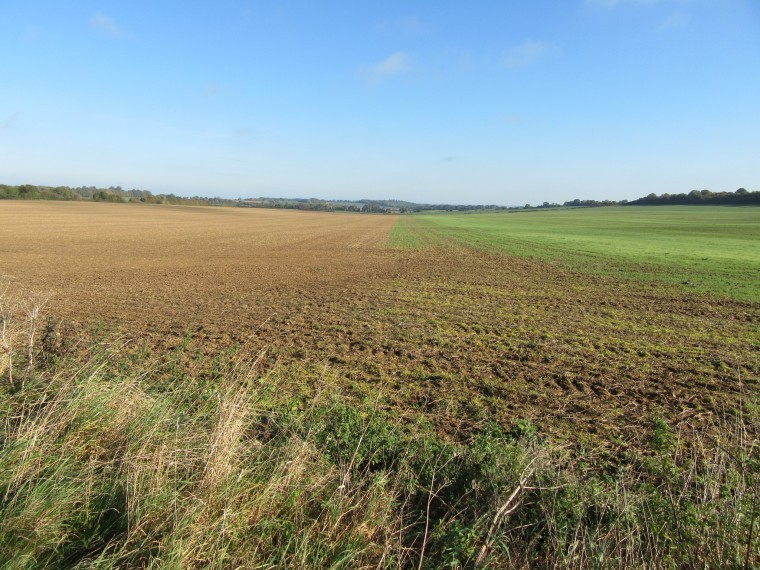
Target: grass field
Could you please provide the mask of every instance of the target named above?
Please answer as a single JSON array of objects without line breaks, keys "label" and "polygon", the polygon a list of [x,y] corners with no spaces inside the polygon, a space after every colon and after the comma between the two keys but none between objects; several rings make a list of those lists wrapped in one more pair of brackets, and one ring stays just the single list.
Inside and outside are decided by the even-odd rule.
[{"label": "grass field", "polygon": [[[499,251],[507,254],[556,262],[572,268],[624,278],[659,280],[714,294],[755,301],[760,299],[760,208],[682,206],[678,207],[615,207],[459,215],[433,215],[415,219],[413,224],[401,224],[391,237],[394,244],[405,246],[434,245],[442,239],[453,240],[474,247]],[[421,226],[435,231],[434,235],[425,240]]]},{"label": "grass field", "polygon": [[[3,430],[0,442],[0,565],[64,567],[78,563],[112,567],[525,567],[626,567],[751,566],[759,563],[758,418],[759,391],[758,211],[754,208],[615,208],[494,214],[383,216],[118,204],[4,202],[0,206],[0,300],[5,330],[2,374],[16,374],[0,391]],[[30,329],[30,307],[43,307]]]}]

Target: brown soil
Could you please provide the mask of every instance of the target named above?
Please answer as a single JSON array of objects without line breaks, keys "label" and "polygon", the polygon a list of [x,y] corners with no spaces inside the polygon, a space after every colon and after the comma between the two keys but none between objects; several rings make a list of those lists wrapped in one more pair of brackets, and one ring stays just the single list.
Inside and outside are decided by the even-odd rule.
[{"label": "brown soil", "polygon": [[169,349],[191,332],[209,354],[235,343],[269,348],[270,365],[327,366],[344,390],[360,395],[382,393],[381,405],[424,413],[445,431],[456,432],[491,419],[508,426],[518,418],[530,419],[546,431],[575,439],[580,446],[615,440],[623,446],[646,439],[653,416],[662,415],[686,430],[700,430],[716,416],[736,413],[740,402],[757,397],[758,360],[755,345],[760,312],[755,304],[683,294],[662,285],[622,282],[577,273],[554,266],[452,246],[419,250],[393,249],[385,244],[396,217],[267,210],[53,202],[0,202],[0,272],[22,286],[52,292],[47,311],[71,323],[103,322],[136,339]]}]

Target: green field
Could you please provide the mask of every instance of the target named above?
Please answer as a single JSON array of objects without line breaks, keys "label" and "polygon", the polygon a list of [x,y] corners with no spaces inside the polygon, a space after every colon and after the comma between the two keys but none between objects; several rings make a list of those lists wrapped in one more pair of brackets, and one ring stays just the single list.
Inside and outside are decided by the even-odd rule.
[{"label": "green field", "polygon": [[443,214],[402,218],[391,238],[393,245],[411,247],[430,247],[448,241],[481,249],[500,251],[509,255],[545,260],[583,271],[628,278],[663,281],[691,290],[751,301],[760,301],[760,207],[687,206],[658,207],[618,207],[474,214]]}]

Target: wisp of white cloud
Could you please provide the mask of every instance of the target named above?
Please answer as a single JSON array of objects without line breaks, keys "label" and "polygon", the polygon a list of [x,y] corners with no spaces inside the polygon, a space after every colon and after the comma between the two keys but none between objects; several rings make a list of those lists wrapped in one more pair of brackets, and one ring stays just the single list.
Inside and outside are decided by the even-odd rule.
[{"label": "wisp of white cloud", "polygon": [[20,111],[15,111],[8,117],[4,121],[0,122],[0,130],[10,130],[15,126],[19,119],[21,115]]},{"label": "wisp of white cloud", "polygon": [[360,74],[369,85],[377,85],[389,77],[395,75],[408,71],[411,67],[409,54],[402,52],[396,52],[380,62],[376,64],[368,66],[362,66],[359,70]]},{"label": "wisp of white cloud", "polygon": [[401,32],[411,35],[416,35],[425,31],[427,27],[417,16],[408,16],[397,21],[396,25]]},{"label": "wisp of white cloud", "polygon": [[384,75],[390,75],[405,71],[409,68],[409,58],[407,54],[400,52],[396,52],[378,64],[374,67],[375,71]]},{"label": "wisp of white cloud", "polygon": [[666,19],[657,27],[657,31],[663,32],[671,29],[681,27],[687,25],[689,20],[685,14],[681,13],[674,13]]},{"label": "wisp of white cloud", "polygon": [[212,98],[218,97],[223,95],[227,92],[227,88],[220,84],[207,84],[203,90],[203,94],[205,97]]},{"label": "wisp of white cloud", "polygon": [[386,32],[394,32],[412,36],[419,35],[427,31],[427,25],[419,17],[412,15],[393,20],[384,20],[378,25],[379,30]]},{"label": "wisp of white cloud", "polygon": [[116,23],[114,19],[101,13],[97,13],[90,20],[90,26],[97,31],[114,38],[120,38],[125,36],[124,30]]},{"label": "wisp of white cloud", "polygon": [[234,138],[246,138],[251,137],[254,133],[254,128],[245,126],[247,127],[241,127],[234,129],[232,133]]},{"label": "wisp of white cloud", "polygon": [[523,67],[531,65],[545,57],[558,54],[560,49],[552,44],[544,42],[528,40],[523,43],[508,50],[504,56],[504,63],[506,67],[511,68]]}]

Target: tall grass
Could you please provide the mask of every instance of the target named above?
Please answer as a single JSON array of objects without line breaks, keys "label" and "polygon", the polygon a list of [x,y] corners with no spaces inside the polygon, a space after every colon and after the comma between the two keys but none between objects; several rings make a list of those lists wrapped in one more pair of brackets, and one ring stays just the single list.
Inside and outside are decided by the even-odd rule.
[{"label": "tall grass", "polygon": [[0,393],[3,422],[0,444],[0,566],[18,568],[108,567],[331,568],[598,567],[756,567],[760,562],[758,542],[758,445],[753,432],[752,399],[747,395],[747,407],[714,419],[719,431],[702,425],[673,427],[664,419],[654,418],[648,446],[629,450],[616,461],[601,460],[543,439],[532,424],[522,421],[506,427],[489,424],[458,442],[440,437],[428,422],[353,402],[325,388],[307,399],[290,386],[320,380],[297,367],[276,367],[264,373],[255,355],[231,354],[182,366],[185,356],[175,353],[158,357],[119,342],[95,345],[88,355],[38,359],[36,368],[16,371],[25,382],[5,383]]}]

